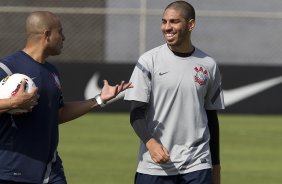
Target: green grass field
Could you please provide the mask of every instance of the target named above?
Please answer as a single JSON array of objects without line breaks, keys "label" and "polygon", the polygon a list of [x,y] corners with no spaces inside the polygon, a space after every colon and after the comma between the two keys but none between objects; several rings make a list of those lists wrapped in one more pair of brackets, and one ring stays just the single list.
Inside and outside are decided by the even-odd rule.
[{"label": "green grass field", "polygon": [[[84,116],[78,119],[60,126],[60,138],[59,151],[64,163],[64,167],[69,184],[132,184],[134,177],[136,166],[139,140],[131,128],[128,114],[93,113]],[[228,115],[220,115],[221,148],[222,184],[282,184],[282,116]]]}]

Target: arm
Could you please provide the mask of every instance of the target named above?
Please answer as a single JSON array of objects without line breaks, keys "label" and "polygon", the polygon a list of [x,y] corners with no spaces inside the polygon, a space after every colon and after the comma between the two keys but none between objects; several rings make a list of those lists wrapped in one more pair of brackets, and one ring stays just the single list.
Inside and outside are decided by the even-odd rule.
[{"label": "arm", "polygon": [[210,146],[212,162],[213,167],[212,174],[212,184],[220,184],[220,148],[219,129],[219,124],[218,120],[217,111],[215,110],[207,110],[206,112],[207,114],[209,130],[210,130]]},{"label": "arm", "polygon": [[63,107],[59,110],[59,123],[61,124],[70,121],[79,117],[85,114],[91,110],[95,107],[99,106],[98,105],[94,98],[88,100],[82,101],[66,102]]},{"label": "arm", "polygon": [[150,133],[147,126],[146,125],[145,119],[145,115],[148,104],[143,102],[133,101],[131,101],[131,105],[130,120],[132,126],[134,130],[138,136],[146,146],[150,154],[153,161],[157,163],[164,163],[170,160],[169,155],[169,154],[166,148],[162,145],[159,143],[157,141]]},{"label": "arm", "polygon": [[[59,110],[59,124],[64,123],[70,121],[79,117],[85,114],[94,108],[98,106],[99,106],[95,99],[95,98],[91,99],[82,101],[68,102]],[[114,98],[121,92],[129,88],[133,87],[131,83],[125,83],[123,80],[119,85],[111,86],[109,85],[107,80],[104,80],[104,85],[101,91],[100,97],[104,104],[105,103]]]}]

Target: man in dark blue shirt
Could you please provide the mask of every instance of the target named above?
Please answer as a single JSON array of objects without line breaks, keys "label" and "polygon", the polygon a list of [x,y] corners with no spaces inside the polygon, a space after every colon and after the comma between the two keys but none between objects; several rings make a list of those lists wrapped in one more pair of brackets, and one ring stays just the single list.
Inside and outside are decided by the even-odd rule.
[{"label": "man in dark blue shirt", "polygon": [[[131,83],[126,83],[122,82],[118,85],[114,86],[110,86],[106,80],[100,94],[91,99],[83,101],[68,102],[64,102],[61,87],[59,73],[55,67],[46,61],[46,57],[60,54],[65,39],[59,18],[51,12],[41,11],[30,13],[26,21],[27,42],[24,48],[5,58],[0,61],[1,65],[5,67],[0,67],[0,80],[7,76],[7,70],[12,73],[21,73],[26,75],[33,79],[37,88],[33,89],[29,94],[24,91],[25,81],[22,81],[20,88],[16,95],[6,99],[0,99],[0,184],[38,183],[67,184],[61,162],[57,152],[58,138],[58,125],[79,117],[88,112],[95,107],[102,105],[114,97],[122,91],[133,86]],[[28,111],[27,113],[12,115],[6,112],[17,108],[24,109]]]}]

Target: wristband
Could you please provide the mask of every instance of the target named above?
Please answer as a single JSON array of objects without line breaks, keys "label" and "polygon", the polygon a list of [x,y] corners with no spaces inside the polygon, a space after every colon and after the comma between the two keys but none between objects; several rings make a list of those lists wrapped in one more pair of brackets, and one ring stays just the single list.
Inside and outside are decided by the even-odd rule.
[{"label": "wristband", "polygon": [[102,107],[106,105],[102,100],[100,94],[99,94],[94,97],[94,98],[99,106]]}]

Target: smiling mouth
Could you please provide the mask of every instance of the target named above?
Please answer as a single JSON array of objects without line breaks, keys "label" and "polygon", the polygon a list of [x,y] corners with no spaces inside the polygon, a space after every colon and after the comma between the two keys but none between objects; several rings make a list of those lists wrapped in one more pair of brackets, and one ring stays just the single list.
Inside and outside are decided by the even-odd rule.
[{"label": "smiling mouth", "polygon": [[172,37],[176,34],[170,33],[165,33],[165,36],[168,37]]},{"label": "smiling mouth", "polygon": [[167,40],[172,40],[175,36],[175,34],[171,33],[165,33],[164,35]]}]

